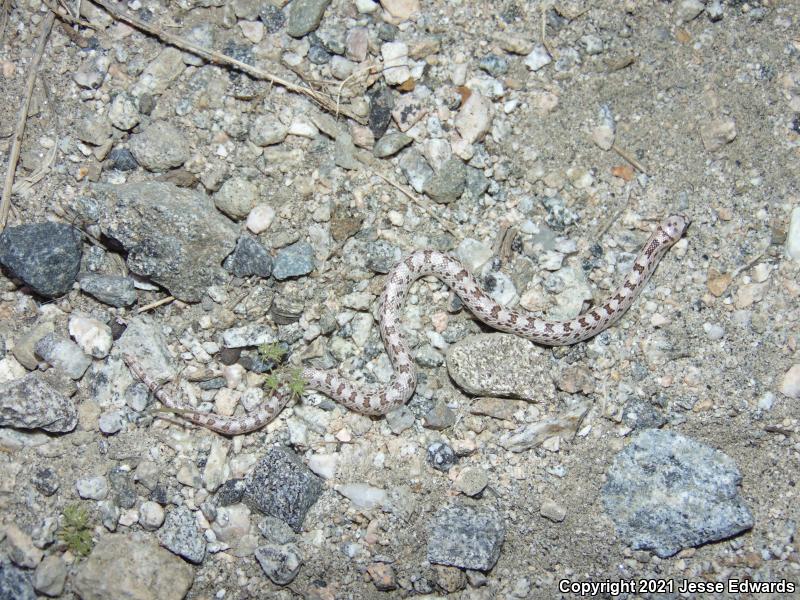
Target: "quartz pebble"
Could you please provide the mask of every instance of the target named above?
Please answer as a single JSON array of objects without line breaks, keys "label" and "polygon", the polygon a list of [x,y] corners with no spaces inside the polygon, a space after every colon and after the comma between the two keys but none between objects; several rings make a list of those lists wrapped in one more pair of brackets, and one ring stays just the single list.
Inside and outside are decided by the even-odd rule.
[{"label": "quartz pebble", "polygon": [[794,364],[784,375],[781,382],[780,392],[786,396],[795,399],[800,399],[800,364]]},{"label": "quartz pebble", "polygon": [[800,261],[800,206],[795,206],[792,210],[786,240],[786,250],[787,256],[796,261]]},{"label": "quartz pebble", "polygon": [[491,103],[478,92],[473,92],[462,106],[455,120],[455,125],[459,133],[466,143],[472,144],[480,140],[488,132],[492,122]]}]

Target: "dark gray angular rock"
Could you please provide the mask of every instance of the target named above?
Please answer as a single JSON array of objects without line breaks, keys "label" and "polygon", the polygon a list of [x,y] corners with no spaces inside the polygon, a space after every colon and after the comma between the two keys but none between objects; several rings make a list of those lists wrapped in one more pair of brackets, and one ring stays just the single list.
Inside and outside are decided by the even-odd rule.
[{"label": "dark gray angular rock", "polygon": [[284,26],[286,19],[281,9],[269,3],[265,3],[261,8],[259,16],[264,25],[267,32],[271,34],[277,32]]},{"label": "dark gray angular rock", "polygon": [[397,247],[383,240],[378,240],[367,243],[367,267],[371,270],[377,273],[385,274],[389,272],[393,266],[399,262],[402,256],[401,250]]},{"label": "dark gray angular rock", "polygon": [[113,168],[120,171],[131,171],[138,168],[138,163],[129,149],[125,148],[114,148],[109,153],[107,159]]},{"label": "dark gray angular rock", "polygon": [[29,575],[6,561],[0,559],[0,600],[36,600],[36,595]]},{"label": "dark gray angular rock", "polygon": [[0,426],[29,429],[40,428],[50,432],[61,433],[73,430],[77,423],[77,412],[73,402],[41,379],[40,373],[33,372],[0,387]]},{"label": "dark gray angular rock", "polygon": [[127,264],[131,271],[166,287],[173,296],[187,302],[198,302],[210,285],[223,282],[229,277],[222,268],[222,262],[234,249],[238,235],[234,224],[216,210],[210,198],[203,193],[163,182],[148,182],[118,185],[96,184],[90,188],[91,196],[77,196],[70,207],[89,223],[97,225],[102,233],[112,239],[128,251]]},{"label": "dark gray angular rock", "polygon": [[370,109],[368,121],[368,125],[376,139],[381,138],[387,130],[392,118],[391,113],[394,107],[394,98],[390,89],[386,87],[382,87],[369,93],[370,105]]},{"label": "dark gray angular rock", "polygon": [[384,158],[392,156],[411,143],[414,139],[403,133],[395,132],[384,135],[376,142],[373,151],[373,155],[378,158]]},{"label": "dark gray angular rock", "polygon": [[427,551],[428,562],[453,566],[465,569],[488,571],[497,563],[505,536],[505,530],[501,517],[493,510],[485,507],[460,504],[451,504],[440,509],[434,516],[430,524]]},{"label": "dark gray angular rock", "polygon": [[206,542],[197,525],[194,513],[185,506],[180,506],[167,514],[164,524],[157,534],[162,545],[172,552],[195,564],[203,563],[206,551]]},{"label": "dark gray angular rock", "polygon": [[293,0],[289,10],[289,16],[286,28],[286,33],[292,37],[299,38],[318,28],[324,13],[331,0]]},{"label": "dark gray angular rock", "polygon": [[444,204],[452,202],[458,199],[463,193],[466,187],[466,183],[467,175],[466,166],[459,158],[451,158],[445,162],[437,172],[425,182],[423,191],[432,199],[436,202]]},{"label": "dark gray angular rock", "polygon": [[291,526],[295,531],[299,532],[306,514],[312,505],[316,502],[323,490],[322,480],[312,473],[304,463],[291,451],[273,446],[256,465],[251,473],[247,476],[243,501],[252,509],[281,519]]},{"label": "dark gray angular rock", "polygon": [[136,302],[137,296],[133,279],[127,277],[103,275],[91,273],[82,273],[79,279],[79,283],[81,290],[87,293],[103,303],[116,307],[121,307],[130,306]]},{"label": "dark gray angular rock", "polygon": [[314,268],[314,251],[310,244],[302,240],[280,250],[274,260],[272,274],[275,279],[282,280],[292,277],[302,276],[311,272]]},{"label": "dark gray angular rock", "polygon": [[220,506],[229,506],[240,502],[243,496],[245,488],[245,481],[242,479],[229,479],[223,483],[221,487],[218,490],[216,495],[217,501]]},{"label": "dark gray angular rock", "polygon": [[266,248],[256,240],[248,236],[241,236],[237,242],[236,248],[232,254],[226,258],[223,264],[224,268],[237,277],[247,277],[255,275],[264,278],[268,278],[272,271],[272,258]]},{"label": "dark gray angular rock", "polygon": [[132,135],[129,144],[130,150],[137,163],[149,171],[162,172],[181,165],[189,158],[190,152],[189,145],[184,132],[165,121],[155,121],[145,127],[141,132]]},{"label": "dark gray angular rock", "polygon": [[454,451],[451,446],[443,442],[438,441],[433,443],[428,447],[426,455],[426,460],[433,468],[443,472],[446,472],[456,464],[457,458]]},{"label": "dark gray angular rock", "polygon": [[69,291],[79,271],[82,251],[81,244],[81,236],[78,230],[69,225],[59,223],[46,222],[29,224],[6,228],[0,235],[0,263],[35,292],[45,297],[52,298],[60,296]]},{"label": "dark gray angular rock", "polygon": [[672,556],[681,549],[727,538],[753,527],[753,517],[738,494],[741,476],[733,460],[722,452],[673,432],[647,428],[635,437],[629,445],[616,456],[608,472],[602,495],[604,507],[616,526],[618,534],[634,549],[652,550],[661,558]]}]

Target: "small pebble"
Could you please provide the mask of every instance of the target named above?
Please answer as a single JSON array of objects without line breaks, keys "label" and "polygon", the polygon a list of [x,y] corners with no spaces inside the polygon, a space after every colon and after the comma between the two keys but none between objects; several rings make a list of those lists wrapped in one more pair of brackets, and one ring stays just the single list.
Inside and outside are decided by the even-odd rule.
[{"label": "small pebble", "polygon": [[426,459],[429,465],[435,469],[441,471],[446,472],[455,465],[457,461],[457,457],[451,446],[443,442],[435,442],[428,447],[427,452]]},{"label": "small pebble", "polygon": [[164,509],[157,503],[152,501],[147,501],[142,503],[139,509],[139,523],[145,530],[152,531],[156,530],[161,527],[164,521],[165,515]]}]

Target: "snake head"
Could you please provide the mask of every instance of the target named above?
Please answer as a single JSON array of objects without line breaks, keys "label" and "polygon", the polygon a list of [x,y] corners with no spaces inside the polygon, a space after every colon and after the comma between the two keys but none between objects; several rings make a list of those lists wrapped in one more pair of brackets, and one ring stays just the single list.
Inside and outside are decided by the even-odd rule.
[{"label": "snake head", "polygon": [[680,214],[673,214],[666,218],[661,225],[661,228],[673,243],[677,242],[684,234],[691,222],[691,221],[687,216]]}]

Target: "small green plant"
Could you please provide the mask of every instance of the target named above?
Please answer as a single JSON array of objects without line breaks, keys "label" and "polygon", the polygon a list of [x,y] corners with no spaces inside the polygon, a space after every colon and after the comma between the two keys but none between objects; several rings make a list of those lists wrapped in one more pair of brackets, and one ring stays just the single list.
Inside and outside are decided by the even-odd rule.
[{"label": "small green plant", "polygon": [[92,548],[91,526],[89,522],[89,515],[85,508],[77,504],[66,506],[63,512],[63,518],[61,527],[58,532],[59,539],[63,541],[71,552],[77,555],[84,556],[88,555]]},{"label": "small green plant", "polygon": [[292,396],[297,397],[301,396],[305,389],[306,382],[302,378],[300,369],[294,369],[291,371],[290,378],[289,383],[288,383]]},{"label": "small green plant", "polygon": [[273,373],[266,376],[264,383],[265,388],[266,388],[271,392],[275,392],[280,386],[280,379],[276,373]]},{"label": "small green plant", "polygon": [[280,362],[288,351],[277,342],[272,343],[266,343],[259,346],[258,349],[259,354],[264,361],[269,361]]}]

